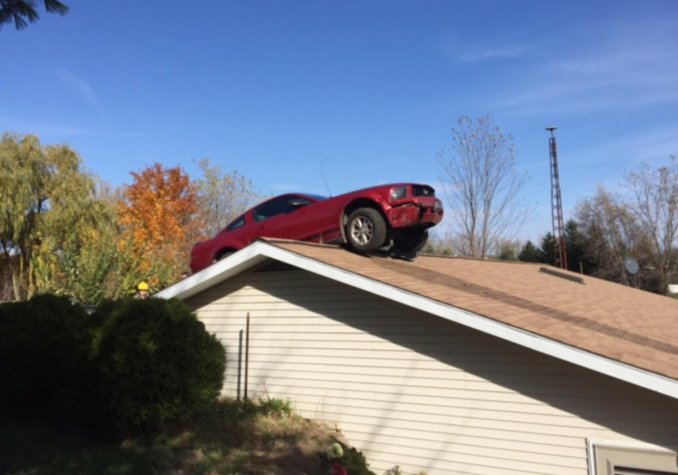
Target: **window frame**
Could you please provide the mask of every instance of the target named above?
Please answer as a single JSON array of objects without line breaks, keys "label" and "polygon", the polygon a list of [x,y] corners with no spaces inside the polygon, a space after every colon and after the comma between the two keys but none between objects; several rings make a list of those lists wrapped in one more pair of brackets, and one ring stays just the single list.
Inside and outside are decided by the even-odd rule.
[{"label": "window frame", "polygon": [[277,206],[279,210],[283,208],[279,205],[282,203],[287,203],[288,197],[284,196],[280,196],[282,197],[277,197],[270,200],[257,206],[253,210],[253,221],[257,223],[263,222],[279,215],[284,214],[284,209],[278,212],[267,216],[260,216],[257,211],[262,208],[266,209],[270,207]]},{"label": "window frame", "polygon": [[598,465],[599,450],[606,451],[604,450],[618,451],[639,452],[649,456],[656,455],[661,458],[671,457],[675,462],[672,466],[667,468],[660,460],[647,466],[638,467],[639,470],[658,471],[659,473],[678,474],[678,450],[673,450],[652,444],[629,441],[618,441],[587,439],[587,449],[589,472],[590,475],[608,475],[607,471],[601,473],[598,469]]}]

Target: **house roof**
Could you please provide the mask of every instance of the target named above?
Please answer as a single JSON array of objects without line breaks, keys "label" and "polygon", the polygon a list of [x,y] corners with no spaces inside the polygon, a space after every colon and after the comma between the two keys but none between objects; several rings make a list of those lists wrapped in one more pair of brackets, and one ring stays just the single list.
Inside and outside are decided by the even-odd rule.
[{"label": "house roof", "polygon": [[678,301],[621,285],[539,264],[460,258],[421,256],[411,262],[375,255],[368,256],[356,254],[336,246],[276,240],[263,240],[161,292],[158,296],[186,298],[268,259],[278,260],[419,309],[553,356],[678,398]]}]

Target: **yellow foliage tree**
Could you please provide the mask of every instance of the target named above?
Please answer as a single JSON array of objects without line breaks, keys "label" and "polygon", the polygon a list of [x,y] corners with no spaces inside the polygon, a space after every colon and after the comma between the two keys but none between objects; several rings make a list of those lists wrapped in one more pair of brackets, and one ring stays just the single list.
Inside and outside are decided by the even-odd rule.
[{"label": "yellow foliage tree", "polygon": [[123,284],[132,290],[139,280],[148,281],[154,291],[176,282],[187,269],[194,234],[193,230],[198,226],[198,201],[195,187],[191,182],[189,176],[178,167],[165,168],[158,162],[137,173],[132,171],[134,182],[123,189],[123,198],[118,201],[118,218],[121,229],[119,248],[126,264],[123,274]]}]

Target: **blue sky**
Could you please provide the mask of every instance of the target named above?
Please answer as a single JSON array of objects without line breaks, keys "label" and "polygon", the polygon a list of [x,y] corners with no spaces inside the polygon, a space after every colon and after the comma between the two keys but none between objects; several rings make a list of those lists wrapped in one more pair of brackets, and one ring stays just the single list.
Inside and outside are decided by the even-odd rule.
[{"label": "blue sky", "polygon": [[80,153],[88,170],[115,186],[131,181],[129,173],[156,162],[197,173],[193,160],[207,157],[225,169],[238,169],[265,195],[295,190],[326,194],[321,165],[333,194],[375,184],[398,181],[441,182],[437,154],[451,145],[450,132],[460,115],[492,115],[497,126],[514,137],[519,170],[532,177],[523,198],[534,206],[534,219],[518,233],[524,238],[537,239],[551,227],[547,126],[556,125],[565,216],[570,217],[578,200],[591,195],[599,183],[616,190],[624,174],[644,162],[659,166],[678,151],[678,2],[673,0],[548,2],[542,1],[252,1],[157,2],[65,0],[72,12],[63,17],[43,13],[40,21],[19,32],[6,24],[0,31],[0,131],[37,134],[44,144],[68,143]]}]

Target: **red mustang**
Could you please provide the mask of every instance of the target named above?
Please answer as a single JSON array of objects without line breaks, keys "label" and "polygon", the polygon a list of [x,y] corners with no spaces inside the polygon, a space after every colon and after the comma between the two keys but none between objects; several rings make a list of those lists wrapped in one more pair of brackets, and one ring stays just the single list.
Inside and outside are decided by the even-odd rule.
[{"label": "red mustang", "polygon": [[424,246],[428,238],[428,229],[440,222],[443,216],[442,203],[435,196],[434,189],[427,185],[402,183],[372,187],[330,198],[307,194],[287,194],[270,199],[249,210],[234,220],[213,238],[195,245],[191,257],[191,270],[196,272],[246,246],[259,237],[279,238],[326,243],[343,243],[360,252],[368,252],[388,246],[396,253],[410,258]]}]

